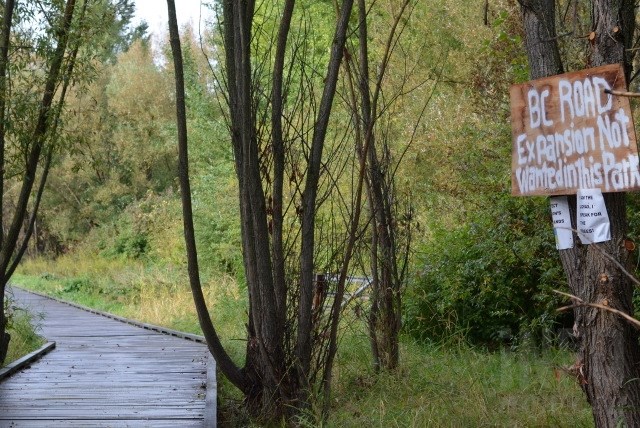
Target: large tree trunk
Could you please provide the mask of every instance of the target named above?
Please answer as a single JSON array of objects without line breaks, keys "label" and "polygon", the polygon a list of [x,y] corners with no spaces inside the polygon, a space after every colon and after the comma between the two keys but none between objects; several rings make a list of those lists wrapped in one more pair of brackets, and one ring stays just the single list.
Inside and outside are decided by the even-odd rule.
[{"label": "large tree trunk", "polygon": [[[636,331],[622,318],[611,313],[588,307],[580,307],[575,310],[576,329],[581,343],[575,368],[577,375],[593,411],[595,423],[598,427],[631,426],[640,426],[640,373],[639,369],[640,353]],[[625,205],[625,194],[621,193],[605,194],[605,201],[611,224],[611,240],[603,243],[587,245],[576,244],[575,248],[559,251],[571,293],[587,302],[604,304],[629,314],[633,313],[632,298],[633,284],[617,265],[628,266],[629,254],[623,245],[627,227]],[[628,77],[630,61],[625,57],[625,48],[629,47],[634,28],[633,1],[594,0],[592,13],[595,38],[592,44],[591,66],[597,66],[612,63],[623,63]],[[526,44],[533,79],[563,72],[554,24],[556,3],[552,0],[531,1],[521,1],[526,35]],[[575,196],[569,198],[572,209],[572,227],[576,229]]]},{"label": "large tree trunk", "polygon": [[[581,340],[579,359],[586,377],[583,388],[593,409],[594,420],[597,426],[619,426],[622,421],[627,426],[640,426],[640,387],[639,376],[640,350],[637,333],[623,318],[591,308],[581,308],[576,311],[576,324]],[[611,241],[600,244],[579,247],[561,252],[562,263],[568,275],[571,291],[586,302],[604,303],[629,314],[633,313],[632,295],[633,284],[614,262],[601,253],[606,252],[623,266],[629,268],[629,254],[623,244],[627,230],[625,193],[613,193],[604,195],[611,224]],[[625,56],[625,49],[631,47],[634,24],[634,6],[632,1],[595,0],[593,4],[593,29],[596,35],[591,61],[593,66],[615,63],[624,63],[627,79],[630,73],[630,63]]]},{"label": "large tree trunk", "polygon": [[[289,388],[284,349],[284,323],[286,316],[283,296],[277,293],[274,281],[266,200],[260,173],[259,148],[256,134],[255,112],[253,108],[253,96],[251,60],[251,41],[254,6],[253,1],[226,1],[224,5],[225,21],[225,42],[232,137],[240,197],[241,227],[244,263],[250,302],[249,340],[247,346],[247,356],[244,371],[252,381],[252,388],[248,391],[247,400],[254,413],[261,413],[276,417],[285,410],[284,404],[289,401],[288,392]],[[280,285],[279,292],[284,288]]]}]

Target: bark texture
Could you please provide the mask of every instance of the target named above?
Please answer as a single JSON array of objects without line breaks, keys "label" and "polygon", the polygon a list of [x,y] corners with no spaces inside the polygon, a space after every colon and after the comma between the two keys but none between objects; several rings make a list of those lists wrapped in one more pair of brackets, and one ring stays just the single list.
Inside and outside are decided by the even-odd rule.
[{"label": "bark texture", "polygon": [[[580,342],[575,369],[579,381],[592,408],[595,423],[597,427],[640,426],[640,373],[639,369],[640,355],[637,332],[623,319],[614,314],[593,308],[583,307],[575,309],[575,326]],[[630,255],[623,245],[627,229],[625,193],[611,193],[604,196],[611,224],[611,241],[582,246],[576,238],[575,248],[559,251],[571,293],[587,302],[607,305],[633,315],[632,299],[633,285],[616,263],[628,268]],[[625,67],[625,74],[629,76],[631,62],[626,50],[631,45],[634,28],[633,2],[628,0],[594,0],[592,12],[594,38],[591,43],[589,66],[597,66],[614,63],[622,63]],[[521,1],[526,37],[526,43],[532,79],[563,72],[555,26],[555,2],[551,0]],[[569,198],[571,208],[572,227],[576,230],[576,197]]]}]

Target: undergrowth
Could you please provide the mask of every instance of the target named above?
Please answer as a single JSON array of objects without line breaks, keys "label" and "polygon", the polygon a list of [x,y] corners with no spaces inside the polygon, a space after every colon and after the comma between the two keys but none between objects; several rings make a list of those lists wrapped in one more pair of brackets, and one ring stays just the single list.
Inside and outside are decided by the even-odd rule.
[{"label": "undergrowth", "polygon": [[36,350],[45,343],[45,339],[37,334],[40,319],[38,314],[32,313],[14,304],[11,294],[7,295],[7,313],[9,321],[7,330],[11,337],[9,344],[7,357],[4,365],[7,365],[20,358]]},{"label": "undergrowth", "polygon": [[[561,368],[572,364],[570,352],[561,350],[533,351],[529,350],[488,352],[465,344],[464,340],[450,340],[437,345],[420,343],[408,338],[402,339],[401,368],[393,373],[376,374],[371,367],[369,345],[363,320],[349,314],[351,320],[344,331],[335,372],[330,417],[321,424],[314,415],[309,415],[309,426],[349,427],[500,426],[592,426],[590,409],[574,379],[565,374]],[[199,334],[199,328],[184,271],[175,267],[146,266],[141,262],[106,260],[96,256],[85,257],[82,261],[71,256],[64,256],[53,262],[34,260],[26,262],[13,280],[17,284],[65,299],[150,323]],[[241,361],[245,343],[246,300],[238,285],[232,278],[223,275],[204,279],[204,289],[216,327],[237,361]],[[220,416],[225,426],[247,426],[251,423],[242,410],[241,397],[228,382],[220,380],[221,410],[225,413]]]},{"label": "undergrowth", "polygon": [[487,352],[461,344],[457,346],[424,345],[405,340],[402,346],[402,366],[397,372],[376,375],[366,364],[368,357],[367,341],[361,336],[359,341],[349,340],[348,346],[343,346],[334,387],[334,401],[328,426],[343,427],[396,427],[493,426],[526,427],[538,426],[571,427],[588,427],[593,425],[590,409],[575,379],[563,374],[562,368],[571,364],[571,355],[566,351],[551,350],[542,352],[513,352],[507,351]]}]

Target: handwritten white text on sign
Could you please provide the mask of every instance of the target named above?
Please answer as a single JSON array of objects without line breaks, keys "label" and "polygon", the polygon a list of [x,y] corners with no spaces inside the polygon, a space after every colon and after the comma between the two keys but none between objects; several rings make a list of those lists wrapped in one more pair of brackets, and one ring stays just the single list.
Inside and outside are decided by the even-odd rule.
[{"label": "handwritten white text on sign", "polygon": [[554,195],[575,193],[580,188],[598,188],[605,192],[622,191],[640,188],[640,178],[639,163],[634,130],[628,100],[606,94],[604,90],[625,89],[624,79],[620,65],[612,65],[558,76],[513,86],[511,90],[513,145],[512,168],[512,194],[517,195]]}]

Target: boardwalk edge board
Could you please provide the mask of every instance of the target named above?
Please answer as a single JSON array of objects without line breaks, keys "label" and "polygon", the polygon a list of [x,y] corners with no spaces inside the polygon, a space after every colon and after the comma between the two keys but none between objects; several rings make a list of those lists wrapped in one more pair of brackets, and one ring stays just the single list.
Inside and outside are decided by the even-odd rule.
[{"label": "boardwalk edge board", "polygon": [[205,401],[204,417],[205,427],[217,427],[217,411],[218,407],[217,402],[217,376],[216,374],[217,366],[212,365],[210,360],[214,359],[209,353],[207,365],[207,373],[206,380],[207,378]]},{"label": "boardwalk edge board", "polygon": [[57,342],[48,342],[37,350],[8,365],[0,370],[0,381],[1,381],[29,366],[31,364],[50,352],[55,348]]},{"label": "boardwalk edge board", "polygon": [[12,283],[12,287],[19,288],[27,292],[32,293],[41,297],[46,298],[98,315],[147,330],[153,331],[167,335],[192,341],[199,343],[206,344],[206,339],[202,336],[170,329],[164,327],[132,320],[116,315],[107,312],[101,311],[54,297],[32,290],[22,288]]}]

